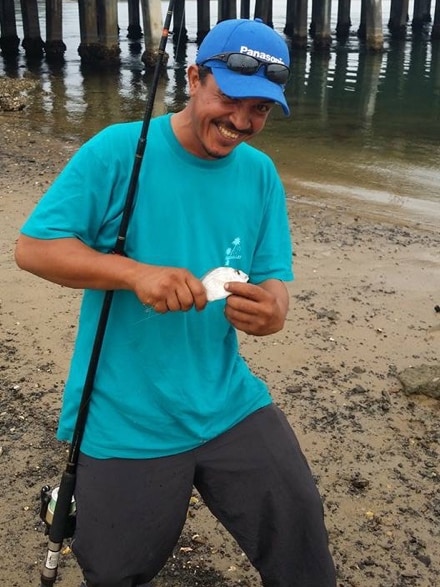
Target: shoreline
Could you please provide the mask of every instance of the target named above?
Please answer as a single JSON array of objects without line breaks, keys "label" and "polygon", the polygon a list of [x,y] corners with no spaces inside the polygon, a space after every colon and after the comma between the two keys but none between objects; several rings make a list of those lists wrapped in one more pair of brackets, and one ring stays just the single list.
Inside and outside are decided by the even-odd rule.
[{"label": "shoreline", "polygon": [[[410,215],[399,214],[399,205],[384,206],[335,196],[330,191],[319,196],[287,180],[288,205],[295,250],[295,281],[289,285],[291,307],[284,331],[263,339],[241,336],[241,349],[253,370],[269,384],[275,402],[284,409],[298,436],[323,496],[327,526],[338,572],[338,587],[433,587],[440,573],[440,552],[438,479],[440,401],[423,395],[406,396],[396,374],[409,366],[439,365],[440,315],[433,310],[440,301],[440,236],[437,229]],[[38,515],[40,486],[57,481],[63,469],[66,448],[54,440],[60,398],[69,363],[81,293],[44,282],[16,268],[12,249],[22,221],[80,143],[75,140],[63,141],[30,129],[19,114],[0,116],[2,127],[0,198],[3,228],[0,238],[0,317],[1,325],[0,348],[0,461],[4,474],[0,482],[3,495],[13,494],[14,511],[5,499],[0,506],[0,546],[7,555],[0,565],[0,577],[5,585],[16,587],[36,582],[47,544]],[[176,551],[157,581],[157,587],[242,586],[257,587],[257,577],[237,546],[211,517],[199,497],[194,493],[185,529]],[[72,554],[66,549],[60,568],[60,581],[67,587],[78,587],[80,575]]]}]

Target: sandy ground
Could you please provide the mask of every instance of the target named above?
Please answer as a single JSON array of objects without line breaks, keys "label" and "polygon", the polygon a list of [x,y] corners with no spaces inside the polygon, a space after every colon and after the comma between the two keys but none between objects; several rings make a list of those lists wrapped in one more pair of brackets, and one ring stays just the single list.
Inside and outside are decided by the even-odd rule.
[{"label": "sandy ground", "polygon": [[[439,364],[440,316],[434,309],[440,302],[440,238],[434,222],[406,219],[397,206],[380,207],[329,197],[315,198],[297,191],[294,184],[287,185],[292,229],[296,247],[296,281],[290,286],[291,308],[284,332],[264,339],[242,336],[242,351],[255,371],[269,383],[275,401],[285,410],[300,439],[314,473],[325,504],[326,520],[338,573],[338,587],[433,587],[440,584],[439,401],[425,395],[406,395],[396,374],[407,367]],[[37,585],[47,543],[39,516],[39,493],[43,484],[57,484],[65,463],[66,447],[53,440],[59,404],[75,332],[80,293],[46,283],[15,268],[12,249],[21,223],[77,145],[58,142],[48,136],[27,131],[19,113],[0,114],[2,128],[0,190],[1,227],[0,238],[0,494],[0,581],[6,587]],[[240,551],[194,493],[185,530],[173,556],[157,581],[159,587],[260,585],[259,580]],[[66,542],[59,571],[60,585],[78,587],[81,575]]]}]

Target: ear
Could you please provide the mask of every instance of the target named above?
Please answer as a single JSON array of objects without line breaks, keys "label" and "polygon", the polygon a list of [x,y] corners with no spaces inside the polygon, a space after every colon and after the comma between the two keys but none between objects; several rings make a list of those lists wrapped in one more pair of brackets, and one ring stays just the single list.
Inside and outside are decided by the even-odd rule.
[{"label": "ear", "polygon": [[200,79],[198,66],[194,64],[189,66],[187,73],[189,90],[190,96],[193,96],[195,92],[201,83]]}]

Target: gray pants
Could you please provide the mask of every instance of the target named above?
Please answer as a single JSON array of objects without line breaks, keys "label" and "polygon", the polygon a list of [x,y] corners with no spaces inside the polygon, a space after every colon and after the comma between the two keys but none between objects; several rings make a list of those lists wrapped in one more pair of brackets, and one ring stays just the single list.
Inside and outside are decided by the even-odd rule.
[{"label": "gray pants", "polygon": [[233,536],[259,573],[264,587],[336,587],[334,564],[329,551],[321,500],[310,471],[294,434],[283,413],[273,404],[254,413],[226,433],[196,449],[170,457],[140,460],[118,459],[99,460],[80,455],[75,493],[77,504],[77,523],[73,549],[90,587],[131,587],[140,586],[152,580],[165,564],[177,542],[185,522],[193,485],[197,488],[208,508]]}]

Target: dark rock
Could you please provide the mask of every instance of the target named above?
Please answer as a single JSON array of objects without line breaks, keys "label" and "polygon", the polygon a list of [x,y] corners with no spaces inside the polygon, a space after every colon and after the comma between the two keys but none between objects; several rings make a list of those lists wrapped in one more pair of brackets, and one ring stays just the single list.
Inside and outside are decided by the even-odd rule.
[{"label": "dark rock", "polygon": [[415,394],[421,394],[440,399],[440,364],[434,364],[432,365],[421,365],[417,367],[410,367],[402,371],[397,374],[398,379],[402,383],[404,392],[408,395]]}]

